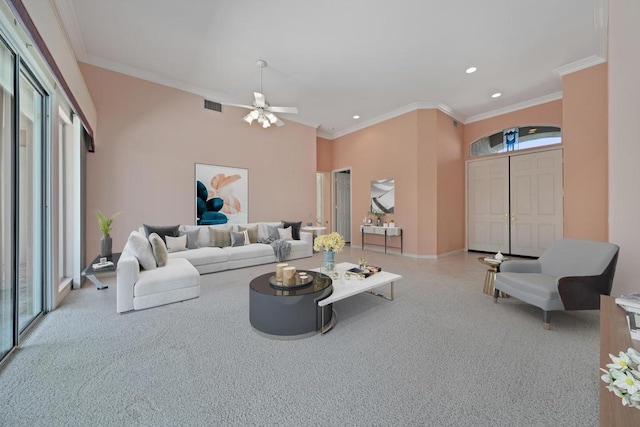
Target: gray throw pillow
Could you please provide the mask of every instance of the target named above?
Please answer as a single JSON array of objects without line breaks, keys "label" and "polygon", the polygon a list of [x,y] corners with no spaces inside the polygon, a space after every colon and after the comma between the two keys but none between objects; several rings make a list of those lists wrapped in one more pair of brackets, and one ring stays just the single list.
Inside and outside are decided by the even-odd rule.
[{"label": "gray throw pillow", "polygon": [[243,232],[239,232],[229,231],[230,235],[231,245],[233,247],[243,246],[245,243],[244,238],[245,240],[245,235]]},{"label": "gray throw pillow", "polygon": [[168,259],[168,251],[164,241],[160,237],[157,233],[152,233],[149,237],[149,241],[151,245],[153,254],[155,258],[158,267],[162,267],[166,266]]},{"label": "gray throw pillow", "polygon": [[156,261],[149,240],[143,235],[137,231],[133,231],[128,238],[127,245],[129,249],[138,260],[142,269],[152,270],[157,267]]},{"label": "gray throw pillow", "polygon": [[194,229],[196,230],[186,230],[185,233],[187,237],[187,249],[196,249],[200,247],[199,238],[200,230],[198,229]]},{"label": "gray throw pillow", "polygon": [[275,239],[277,239],[276,240],[280,238],[279,236],[278,227],[274,226],[267,225],[266,227],[267,229],[268,238]]},{"label": "gray throw pillow", "polygon": [[179,225],[171,226],[155,226],[151,225],[143,224],[146,236],[149,237],[151,233],[155,233],[159,235],[166,244],[165,236],[177,237],[179,234]]}]

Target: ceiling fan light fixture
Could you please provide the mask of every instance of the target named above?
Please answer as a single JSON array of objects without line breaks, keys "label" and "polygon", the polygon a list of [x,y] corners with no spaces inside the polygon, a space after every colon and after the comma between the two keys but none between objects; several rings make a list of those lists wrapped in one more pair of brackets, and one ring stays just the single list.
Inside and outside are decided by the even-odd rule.
[{"label": "ceiling fan light fixture", "polygon": [[266,116],[269,120],[271,124],[275,124],[276,123],[278,119],[273,113],[269,112],[266,115]]},{"label": "ceiling fan light fixture", "polygon": [[250,112],[252,113],[248,113],[252,116],[253,119],[258,119],[260,115],[260,114],[257,110],[253,110],[253,111]]},{"label": "ceiling fan light fixture", "polygon": [[272,125],[271,124],[268,119],[267,121],[266,119],[265,119],[262,124],[262,127],[264,128],[268,128]]},{"label": "ceiling fan light fixture", "polygon": [[254,119],[254,118],[251,113],[250,113],[243,117],[243,119],[244,121],[251,125]]}]

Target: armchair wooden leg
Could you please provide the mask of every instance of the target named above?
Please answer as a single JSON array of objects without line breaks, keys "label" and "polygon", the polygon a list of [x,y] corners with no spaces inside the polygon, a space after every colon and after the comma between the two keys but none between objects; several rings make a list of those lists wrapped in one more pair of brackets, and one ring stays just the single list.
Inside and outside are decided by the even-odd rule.
[{"label": "armchair wooden leg", "polygon": [[550,330],[550,318],[551,312],[549,311],[543,311],[543,328],[546,330]]},{"label": "armchair wooden leg", "polygon": [[499,290],[495,289],[494,290],[493,296],[494,298],[494,303],[497,303],[498,302]]}]

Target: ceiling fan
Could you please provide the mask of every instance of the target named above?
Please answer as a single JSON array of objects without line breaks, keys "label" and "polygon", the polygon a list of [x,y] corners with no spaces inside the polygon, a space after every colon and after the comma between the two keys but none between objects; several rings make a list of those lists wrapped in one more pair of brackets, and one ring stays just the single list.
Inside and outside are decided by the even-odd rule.
[{"label": "ceiling fan", "polygon": [[255,119],[263,128],[267,128],[274,124],[278,126],[282,126],[285,124],[273,113],[297,114],[299,110],[295,107],[285,107],[273,106],[268,103],[262,91],[262,69],[268,66],[265,60],[259,60],[255,63],[260,67],[260,92],[254,92],[254,101],[251,106],[247,105],[227,104],[234,106],[250,109],[253,110],[242,119],[251,125]]}]

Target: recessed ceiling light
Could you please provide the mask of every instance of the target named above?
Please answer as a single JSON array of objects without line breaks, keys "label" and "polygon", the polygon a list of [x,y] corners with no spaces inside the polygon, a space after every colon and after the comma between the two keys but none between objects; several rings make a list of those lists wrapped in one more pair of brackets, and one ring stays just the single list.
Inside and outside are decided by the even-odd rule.
[{"label": "recessed ceiling light", "polygon": [[493,98],[497,98],[501,96],[502,94],[499,92],[495,93],[490,96]]},{"label": "recessed ceiling light", "polygon": [[355,115],[354,114],[353,119],[358,119],[361,117],[359,115]]},{"label": "recessed ceiling light", "polygon": [[468,74],[470,74],[476,71],[477,71],[477,67],[471,67],[466,70],[467,75]]}]

